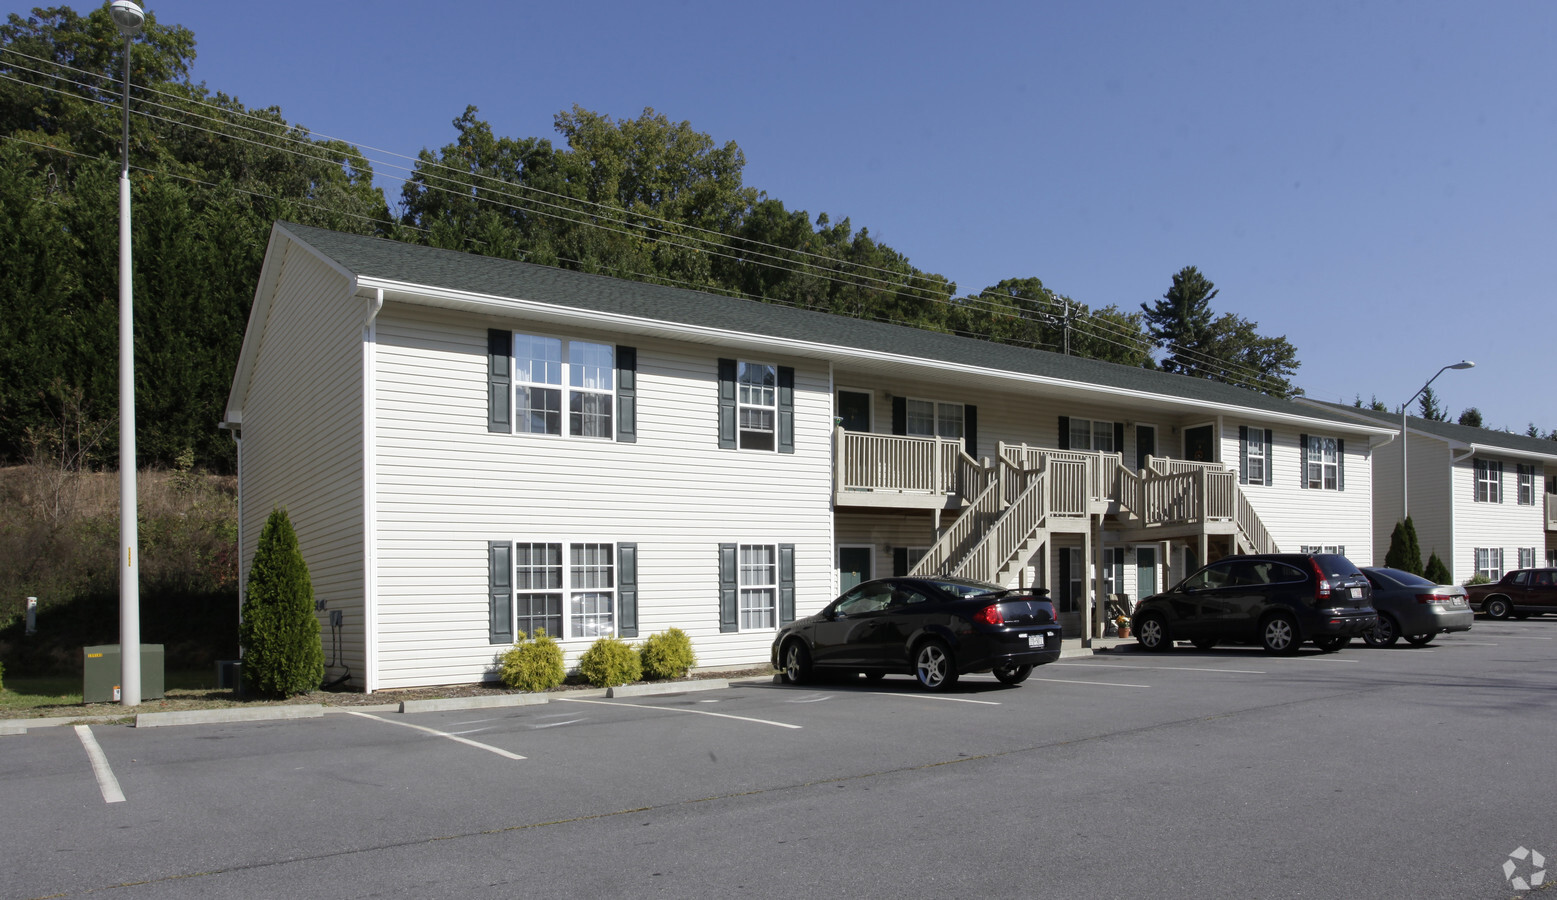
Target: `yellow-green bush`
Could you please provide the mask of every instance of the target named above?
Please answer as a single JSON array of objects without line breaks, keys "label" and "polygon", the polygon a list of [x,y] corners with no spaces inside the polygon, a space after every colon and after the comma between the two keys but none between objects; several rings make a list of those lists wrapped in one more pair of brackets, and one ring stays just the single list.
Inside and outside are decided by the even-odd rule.
[{"label": "yellow-green bush", "polygon": [[685,677],[691,668],[697,664],[690,639],[681,629],[673,627],[664,632],[651,635],[645,641],[640,651],[643,675],[650,679],[671,679]]},{"label": "yellow-green bush", "polygon": [[625,642],[614,637],[602,637],[589,647],[580,658],[579,671],[586,680],[598,687],[606,687],[636,682],[642,677],[642,666],[638,652]]},{"label": "yellow-green bush", "polygon": [[507,687],[532,692],[545,691],[562,683],[566,676],[562,651],[555,641],[547,635],[544,629],[538,629],[530,640],[522,630],[517,633],[517,640],[513,648],[504,653],[500,659],[500,678]]}]

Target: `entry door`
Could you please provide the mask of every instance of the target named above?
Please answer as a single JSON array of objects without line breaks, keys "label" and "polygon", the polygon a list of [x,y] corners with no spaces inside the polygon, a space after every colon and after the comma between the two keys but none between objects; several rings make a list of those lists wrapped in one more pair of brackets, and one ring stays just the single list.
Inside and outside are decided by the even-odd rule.
[{"label": "entry door", "polygon": [[1148,457],[1156,455],[1155,426],[1138,424],[1135,429],[1136,433],[1136,470],[1146,469],[1148,465]]},{"label": "entry door", "polygon": [[867,432],[871,430],[871,394],[866,392],[839,390],[838,395],[837,407],[842,426],[846,431]]},{"label": "entry door", "polygon": [[873,578],[873,547],[841,546],[838,550],[839,588],[840,595],[847,592],[859,584]]},{"label": "entry door", "polygon": [[1214,427],[1209,425],[1192,428],[1184,429],[1184,458],[1189,461],[1204,462],[1213,462],[1216,458],[1214,439]]},{"label": "entry door", "polygon": [[1156,547],[1137,547],[1136,552],[1137,582],[1137,593],[1136,602],[1157,592],[1157,574]]}]

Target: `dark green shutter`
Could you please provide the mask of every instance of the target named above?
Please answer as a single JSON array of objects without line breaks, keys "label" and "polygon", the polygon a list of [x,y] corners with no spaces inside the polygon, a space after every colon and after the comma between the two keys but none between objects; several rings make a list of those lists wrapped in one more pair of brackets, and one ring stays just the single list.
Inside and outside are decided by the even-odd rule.
[{"label": "dark green shutter", "polygon": [[1113,443],[1115,452],[1123,453],[1124,439],[1124,427],[1123,423],[1115,422],[1113,432]]},{"label": "dark green shutter", "polygon": [[794,436],[794,368],[780,366],[778,370],[777,425],[777,452],[791,454],[795,453]]},{"label": "dark green shutter", "polygon": [[1345,491],[1344,471],[1345,467],[1344,462],[1345,457],[1344,440],[1337,438],[1337,489]]},{"label": "dark green shutter", "polygon": [[1238,426],[1238,437],[1240,450],[1239,463],[1239,484],[1249,484],[1248,467],[1248,426]]},{"label": "dark green shutter", "polygon": [[906,398],[900,397],[894,397],[892,401],[892,434],[897,435],[907,435],[907,427]]},{"label": "dark green shutter", "polygon": [[1308,480],[1307,475],[1308,454],[1309,448],[1306,434],[1300,434],[1299,438],[1300,458],[1300,487],[1306,489]]},{"label": "dark green shutter", "polygon": [[968,455],[977,459],[978,455],[977,442],[977,408],[973,405],[964,405],[964,432],[965,448]]},{"label": "dark green shutter", "polygon": [[735,360],[720,358],[718,362],[718,447],[722,449],[733,449],[737,447],[736,406],[736,390],[737,364]]},{"label": "dark green shutter", "polygon": [[638,585],[636,561],[637,543],[619,543],[617,547],[618,628],[619,637],[633,638],[638,636]]},{"label": "dark green shutter", "polygon": [[1264,485],[1271,487],[1274,483],[1273,479],[1274,459],[1273,431],[1267,428],[1264,433],[1265,437],[1265,455],[1266,453]]},{"label": "dark green shutter", "polygon": [[617,405],[617,442],[636,443],[636,351],[634,347],[616,346]]},{"label": "dark green shutter", "polygon": [[778,546],[779,560],[779,585],[778,608],[780,626],[795,621],[795,544],[782,544]]},{"label": "dark green shutter", "polygon": [[736,544],[719,544],[719,607],[720,631],[724,633],[739,631],[738,602],[738,550]]},{"label": "dark green shutter", "polygon": [[512,599],[512,541],[489,541],[489,643],[494,644],[509,644],[514,643]]},{"label": "dark green shutter", "polygon": [[907,575],[909,570],[908,553],[908,548],[904,547],[895,547],[893,550],[893,573],[894,577],[903,577]]},{"label": "dark green shutter", "polygon": [[1073,602],[1077,599],[1072,596],[1071,577],[1071,554],[1069,549],[1061,547],[1058,552],[1058,580],[1059,596],[1064,606],[1065,611],[1074,611]]},{"label": "dark green shutter", "polygon": [[489,380],[489,433],[510,433],[512,429],[512,401],[510,360],[512,351],[512,333],[506,330],[488,329]]},{"label": "dark green shutter", "polygon": [[1062,450],[1070,450],[1069,427],[1069,416],[1059,416],[1058,448]]}]

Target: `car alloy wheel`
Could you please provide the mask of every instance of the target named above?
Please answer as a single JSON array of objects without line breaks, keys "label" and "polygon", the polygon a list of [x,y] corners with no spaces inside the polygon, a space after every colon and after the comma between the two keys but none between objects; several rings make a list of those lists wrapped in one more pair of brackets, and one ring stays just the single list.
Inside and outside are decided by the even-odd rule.
[{"label": "car alloy wheel", "polygon": [[1269,653],[1277,655],[1291,655],[1298,651],[1299,639],[1295,622],[1287,615],[1281,614],[1270,617],[1261,628],[1261,640],[1263,648]]},{"label": "car alloy wheel", "polygon": [[808,651],[800,640],[792,640],[784,647],[782,679],[787,683],[794,684],[800,684],[808,680],[811,670],[811,664]]},{"label": "car alloy wheel", "polygon": [[1484,608],[1488,617],[1495,619],[1507,619],[1511,612],[1511,607],[1506,599],[1500,597],[1487,600]]},{"label": "car alloy wheel", "polygon": [[948,690],[958,677],[950,651],[945,644],[938,640],[930,640],[921,644],[915,654],[915,676],[921,685],[932,691]]},{"label": "car alloy wheel", "polygon": [[1166,622],[1160,615],[1153,613],[1141,618],[1136,633],[1136,638],[1139,646],[1148,651],[1157,652],[1168,650],[1172,645],[1168,635]]},{"label": "car alloy wheel", "polygon": [[1398,628],[1391,617],[1387,615],[1380,614],[1374,627],[1364,634],[1364,640],[1369,646],[1378,647],[1386,647],[1394,645],[1400,636]]}]

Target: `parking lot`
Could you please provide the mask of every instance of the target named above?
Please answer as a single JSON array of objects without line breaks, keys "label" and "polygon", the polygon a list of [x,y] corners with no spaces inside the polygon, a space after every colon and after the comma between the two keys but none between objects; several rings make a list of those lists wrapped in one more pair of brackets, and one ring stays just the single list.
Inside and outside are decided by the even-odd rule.
[{"label": "parking lot", "polygon": [[1487,623],[1430,645],[1273,657],[1245,646],[1149,655],[1128,648],[1047,665],[1015,689],[970,675],[949,695],[924,694],[907,677],[791,686],[745,681],[720,690],[613,699],[555,693],[546,704],[417,714],[340,709],[306,720],[148,729],[104,725],[44,728],[0,738],[5,896],[455,896],[1004,896],[1303,897],[1329,896],[1508,897],[1518,893],[1502,866],[1520,846],[1557,859],[1552,761],[1557,738],[1557,619]]}]

